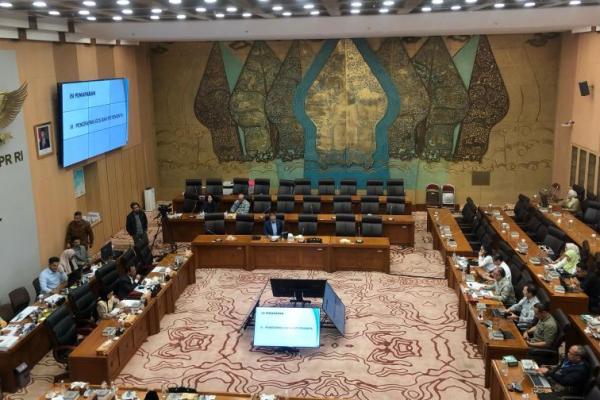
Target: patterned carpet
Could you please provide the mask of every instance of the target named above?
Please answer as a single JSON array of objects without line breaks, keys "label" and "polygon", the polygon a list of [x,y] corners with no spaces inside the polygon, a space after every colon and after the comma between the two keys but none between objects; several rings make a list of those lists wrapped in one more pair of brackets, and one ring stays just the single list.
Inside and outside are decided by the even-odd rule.
[{"label": "patterned carpet", "polygon": [[[282,394],[286,388],[290,395],[358,399],[485,399],[489,397],[483,386],[483,363],[478,353],[465,339],[465,323],[457,318],[457,298],[443,279],[443,265],[440,255],[431,249],[431,238],[425,231],[424,213],[414,213],[418,220],[415,249],[394,248],[392,252],[392,274],[349,272],[328,274],[316,271],[289,271],[197,270],[197,284],[188,287],[177,302],[176,312],[165,316],[161,322],[161,332],[147,339],[117,379],[119,384],[163,388],[176,384],[194,387],[206,391],[259,392]],[[294,277],[327,278],[346,305],[347,317],[345,338],[333,330],[322,330],[320,349],[302,349],[299,354],[277,354],[252,348],[252,331],[239,331],[245,316],[270,277]],[[33,383],[8,399],[35,399],[49,387],[52,375],[61,370],[48,355],[33,371]],[[112,241],[116,244],[126,245],[128,238],[121,233]],[[268,286],[262,297],[262,303],[273,303]],[[159,235],[156,250],[164,248]]]}]

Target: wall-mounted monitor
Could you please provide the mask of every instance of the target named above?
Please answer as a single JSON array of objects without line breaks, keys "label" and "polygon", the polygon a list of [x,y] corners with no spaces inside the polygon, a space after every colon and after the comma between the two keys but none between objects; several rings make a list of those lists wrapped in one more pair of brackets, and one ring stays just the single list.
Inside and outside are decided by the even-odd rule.
[{"label": "wall-mounted monitor", "polygon": [[58,152],[59,162],[62,167],[70,166],[126,145],[128,140],[128,80],[124,78],[102,80],[58,83]]}]

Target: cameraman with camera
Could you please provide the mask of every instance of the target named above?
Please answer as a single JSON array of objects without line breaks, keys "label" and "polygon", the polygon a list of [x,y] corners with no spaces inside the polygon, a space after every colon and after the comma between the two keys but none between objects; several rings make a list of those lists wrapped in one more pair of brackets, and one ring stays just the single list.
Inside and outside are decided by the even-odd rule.
[{"label": "cameraman with camera", "polygon": [[144,243],[148,243],[148,238],[147,234],[148,226],[148,221],[145,213],[137,202],[133,202],[129,205],[132,210],[128,215],[126,221],[126,231],[132,236],[135,248],[142,247]]}]

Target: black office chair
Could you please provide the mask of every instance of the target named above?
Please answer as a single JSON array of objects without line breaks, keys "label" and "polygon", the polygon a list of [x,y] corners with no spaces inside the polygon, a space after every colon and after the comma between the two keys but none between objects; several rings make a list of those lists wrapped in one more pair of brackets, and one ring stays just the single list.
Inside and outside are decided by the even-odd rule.
[{"label": "black office chair", "polygon": [[386,203],[386,213],[392,215],[400,215],[405,214],[406,209],[405,208],[405,200],[403,196],[387,196]]},{"label": "black office chair", "polygon": [[247,178],[234,178],[233,181],[233,194],[236,195],[242,193],[247,196],[248,195],[249,179]]},{"label": "black office chair", "polygon": [[255,178],[254,191],[254,195],[269,195],[270,193],[270,179],[262,178],[257,178],[256,180]]},{"label": "black office chair", "polygon": [[345,195],[333,196],[333,214],[348,214],[352,213],[352,200],[350,195]]},{"label": "black office chair", "polygon": [[277,198],[276,208],[278,213],[293,213],[295,204],[294,197],[293,195],[278,195]]},{"label": "black office chair", "polygon": [[184,213],[194,213],[199,212],[199,200],[198,196],[195,192],[187,191],[184,194],[184,196],[183,203],[181,211]]},{"label": "black office chair", "polygon": [[223,195],[223,184],[222,179],[215,178],[211,178],[206,180],[206,194],[208,195],[219,196],[219,197]]},{"label": "black office chair", "polygon": [[225,221],[223,213],[209,213],[205,215],[204,223],[205,227],[205,232],[209,234],[216,234],[220,235],[225,234]]},{"label": "black office chair", "polygon": [[379,214],[379,197],[375,195],[370,196],[362,196],[360,206],[361,214]]},{"label": "black office chair", "polygon": [[28,306],[30,302],[30,297],[28,292],[24,287],[20,287],[15,289],[9,293],[9,297],[12,308],[15,315],[17,314]]},{"label": "black office chair", "polygon": [[290,180],[280,180],[278,189],[277,194],[280,195],[293,195],[294,193],[294,182]]},{"label": "black office chair", "polygon": [[304,196],[303,199],[302,213],[307,214],[319,214],[321,209],[321,200],[320,196],[317,196],[312,195],[308,196]]},{"label": "black office chair", "polygon": [[551,345],[547,348],[529,348],[529,356],[535,360],[540,365],[553,365],[558,363],[560,347],[565,340],[566,335],[571,327],[571,322],[563,311],[559,309],[557,309],[551,312],[557,323],[558,331],[555,339]]},{"label": "black office chair", "polygon": [[546,225],[542,222],[538,227],[535,234],[531,239],[532,239],[538,244],[544,243],[543,242],[546,237],[548,233],[548,229]]},{"label": "black office chair", "polygon": [[271,197],[270,195],[262,194],[257,194],[259,195],[254,195],[253,207],[254,213],[266,213],[270,212],[271,208]]},{"label": "black office chair", "polygon": [[405,196],[404,184],[404,180],[402,179],[391,179],[387,181],[387,196]]},{"label": "black office chair", "polygon": [[87,283],[70,291],[68,295],[69,303],[72,307],[75,320],[78,326],[85,326],[93,328],[95,327],[95,322],[97,319],[96,309],[97,301],[97,296],[95,296],[88,283]]},{"label": "black office chair", "polygon": [[194,192],[198,194],[198,195],[202,193],[202,179],[200,178],[190,178],[185,180],[185,187],[184,192]]},{"label": "black office chair", "polygon": [[294,194],[297,195],[311,195],[311,181],[308,179],[295,179],[294,182]]},{"label": "black office chair", "polygon": [[253,233],[254,225],[254,216],[251,214],[236,214],[235,233],[241,235],[250,235]]},{"label": "black office chair", "polygon": [[553,250],[553,254],[552,259],[557,259],[561,254],[566,244],[566,242],[555,235],[557,230],[553,227],[548,227],[548,233],[544,239],[543,244]]},{"label": "black office chair", "polygon": [[[598,389],[599,378],[600,372],[600,362],[596,356],[592,348],[588,345],[583,345],[584,355],[583,357],[587,362],[589,369],[589,375],[588,379],[583,388],[582,393],[586,394],[585,400],[587,396],[594,391],[594,389]],[[598,391],[598,397],[592,398],[596,400],[600,399],[600,391]],[[567,398],[572,399],[572,396]]]},{"label": "black office chair", "polygon": [[136,248],[135,251],[137,259],[137,263],[136,267],[139,273],[145,275],[149,273],[154,267],[154,262],[151,250],[149,245],[145,244],[139,248]]},{"label": "black office chair", "polygon": [[592,206],[588,205],[588,206],[582,216],[581,220],[585,223],[590,226],[593,226],[597,224],[600,219],[600,210]]},{"label": "black office chair", "polygon": [[520,293],[522,297],[523,288],[524,286],[533,282],[530,274],[528,270],[527,271],[526,269],[521,271],[520,278],[516,286],[514,286],[515,293]]},{"label": "black office chair", "polygon": [[0,305],[0,318],[7,322],[11,320],[14,316],[14,311],[13,313],[12,305],[8,303]]},{"label": "black office chair", "polygon": [[306,236],[310,236],[317,235],[318,223],[317,216],[315,215],[300,214],[298,217],[298,229],[299,233]]},{"label": "black office chair", "polygon": [[[119,267],[122,272],[125,273],[127,272],[129,267],[133,265],[137,267],[139,260],[136,252],[133,247],[129,247],[118,260]],[[141,245],[143,246],[143,242]]]},{"label": "black office chair", "polygon": [[340,183],[340,187],[339,194],[342,195],[356,195],[357,187],[357,185],[356,180],[342,180]]},{"label": "black office chair", "polygon": [[354,214],[340,214],[336,216],[336,225],[335,223],[336,236],[356,236],[356,222]]},{"label": "black office chair", "polygon": [[521,227],[529,237],[534,238],[536,237],[537,231],[542,223],[540,219],[536,216],[535,215],[531,215],[528,220],[521,225]]},{"label": "black office chair", "polygon": [[381,216],[374,216],[376,215],[371,216],[363,215],[362,217],[362,221],[361,225],[362,229],[362,236],[367,237],[381,237],[383,234],[383,225]]},{"label": "black office chair", "polygon": [[591,258],[591,251],[590,246],[588,240],[584,240],[580,249],[580,260],[579,265],[587,267],[589,265]]},{"label": "black office chair", "polygon": [[113,260],[107,263],[95,271],[95,279],[100,283],[100,288],[108,292],[113,291],[119,278],[117,267],[117,261]]},{"label": "black office chair", "polygon": [[384,195],[384,182],[380,180],[368,180],[366,184],[366,191],[368,196],[380,196]]},{"label": "black office chair", "polygon": [[39,277],[36,277],[32,282],[33,287],[37,298],[41,293],[41,287],[39,279]]},{"label": "black office chair", "polygon": [[319,195],[335,195],[335,181],[332,179],[324,179],[318,181],[318,191]]}]

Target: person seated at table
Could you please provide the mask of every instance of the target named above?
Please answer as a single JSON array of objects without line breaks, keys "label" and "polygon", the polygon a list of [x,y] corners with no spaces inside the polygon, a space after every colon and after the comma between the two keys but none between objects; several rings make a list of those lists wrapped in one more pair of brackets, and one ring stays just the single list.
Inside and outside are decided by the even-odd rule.
[{"label": "person seated at table", "polygon": [[240,193],[237,200],[233,203],[230,209],[231,214],[232,213],[245,213],[245,214],[249,213],[250,209],[250,205],[249,201],[245,199],[245,195],[242,193]]},{"label": "person seated at table", "polygon": [[504,271],[506,277],[511,282],[511,271],[508,265],[504,261],[503,255],[497,254],[492,257],[493,259],[492,266],[487,267],[486,270],[490,273],[486,274],[485,272],[480,275],[486,280],[494,280],[492,274],[495,269],[500,268]]},{"label": "person seated at table", "polygon": [[75,262],[79,268],[83,268],[87,266],[89,262],[88,253],[86,247],[82,245],[79,239],[74,239],[71,244],[71,249],[74,249],[74,254]]},{"label": "person seated at table", "polygon": [[551,385],[553,392],[558,395],[582,395],[586,387],[586,384],[590,375],[590,368],[585,359],[585,352],[583,346],[579,345],[573,345],[568,350],[566,356],[562,362],[555,366],[543,366],[537,369],[537,372],[544,375],[548,380]]},{"label": "person seated at table", "polygon": [[492,250],[488,246],[487,248],[482,245],[480,248],[478,255],[478,266],[484,269],[488,273],[493,271],[496,267],[493,261]]},{"label": "person seated at table", "polygon": [[560,198],[560,190],[561,188],[559,183],[554,183],[550,186],[549,191],[550,201],[554,203],[558,203],[561,199]]},{"label": "person seated at table", "polygon": [[523,286],[523,296],[519,302],[508,308],[507,318],[515,321],[519,330],[523,331],[529,328],[534,321],[535,317],[534,305],[540,302],[537,296],[537,288],[534,284],[530,283]]},{"label": "person seated at table", "polygon": [[42,271],[39,276],[39,281],[40,285],[41,293],[45,294],[56,293],[60,290],[63,283],[67,281],[67,275],[62,269],[59,265],[60,259],[57,257],[50,257],[48,261],[48,267],[43,270]]},{"label": "person seated at table", "polygon": [[210,194],[206,196],[202,205],[201,211],[205,213],[214,213],[218,212],[219,208],[218,199],[217,197]]},{"label": "person seated at table", "polygon": [[492,290],[492,295],[487,297],[494,300],[500,301],[506,306],[512,306],[515,302],[515,296],[514,289],[510,280],[506,277],[506,273],[501,267],[497,267],[492,273],[492,277],[494,278],[494,284],[488,288]]},{"label": "person seated at table", "polygon": [[540,302],[534,305],[535,317],[538,321],[536,325],[527,330],[523,333],[523,337],[529,346],[533,347],[546,348],[552,345],[558,333],[558,329],[556,321],[549,311],[549,304],[547,303]]},{"label": "person seated at table", "polygon": [[588,295],[589,301],[589,310],[594,313],[600,313],[600,276],[598,276],[598,271],[596,266],[589,269],[584,265],[580,263],[577,266],[574,280],[576,281],[576,286],[578,286]]},{"label": "person seated at table", "polygon": [[119,278],[116,285],[116,294],[119,299],[123,299],[127,298],[130,293],[134,291],[134,290],[141,280],[141,275],[137,274],[137,270],[135,265],[130,265],[127,270],[127,274]]},{"label": "person seated at table", "polygon": [[580,211],[581,211],[581,206],[576,191],[572,189],[570,189],[567,194],[567,195],[566,199],[561,202],[560,204],[563,209],[572,213],[576,213]]},{"label": "person seated at table", "polygon": [[102,289],[100,296],[100,298],[97,302],[97,307],[96,307],[98,318],[99,320],[110,319],[113,317],[110,314],[112,310],[116,307],[119,301],[114,295],[113,291],[107,291],[106,289]]},{"label": "person seated at table", "polygon": [[279,220],[275,212],[272,210],[269,214],[269,218],[264,222],[264,234],[268,236],[281,236],[283,229],[283,221]]},{"label": "person seated at table", "polygon": [[59,266],[61,270],[68,274],[78,269],[78,266],[75,259],[75,249],[69,248],[64,250],[61,254],[59,258]]},{"label": "person seated at table", "polygon": [[564,271],[566,273],[573,276],[576,272],[576,268],[580,260],[579,247],[573,243],[566,243],[564,252],[555,262],[549,265],[550,267],[560,271]]}]

